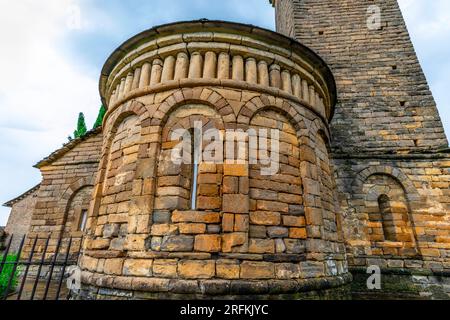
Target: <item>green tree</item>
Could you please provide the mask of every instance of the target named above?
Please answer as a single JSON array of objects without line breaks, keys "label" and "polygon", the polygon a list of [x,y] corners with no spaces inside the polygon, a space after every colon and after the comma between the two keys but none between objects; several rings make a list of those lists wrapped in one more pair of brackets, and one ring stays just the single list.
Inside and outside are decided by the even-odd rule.
[{"label": "green tree", "polygon": [[106,113],[106,108],[103,106],[105,105],[101,105],[98,115],[98,116],[94,124],[93,129],[95,129],[101,126],[103,121],[103,119]]},{"label": "green tree", "polygon": [[74,138],[79,138],[85,135],[87,131],[87,128],[85,122],[84,114],[81,112],[80,111],[77,124],[77,128],[74,132]]}]

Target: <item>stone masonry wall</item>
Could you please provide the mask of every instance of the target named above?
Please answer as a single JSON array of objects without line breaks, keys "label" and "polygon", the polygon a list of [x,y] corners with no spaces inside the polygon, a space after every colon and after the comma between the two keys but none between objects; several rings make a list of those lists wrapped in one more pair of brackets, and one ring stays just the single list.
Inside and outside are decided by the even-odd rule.
[{"label": "stone masonry wall", "polygon": [[[102,96],[108,108],[103,127],[104,138],[101,158],[87,225],[88,235],[81,260],[83,291],[86,297],[101,298],[105,296],[160,298],[199,297],[230,297],[250,295],[293,294],[306,291],[343,289],[350,279],[348,271],[343,240],[338,234],[336,186],[329,159],[329,130],[327,120],[333,110],[335,94],[333,79],[327,67],[309,50],[278,34],[250,26],[220,22],[200,21],[161,26],[127,42],[105,64],[100,83]],[[273,155],[272,143],[277,140],[270,129],[279,129],[279,170],[265,176],[260,169],[271,164],[250,163],[249,136],[238,143],[220,142],[214,153],[220,156],[219,163],[202,161],[198,164],[174,162],[173,151],[179,148],[180,138],[172,136],[180,129],[189,132],[212,129],[228,136],[231,130],[269,129],[269,152]],[[234,159],[221,158],[230,149],[235,151]],[[199,143],[191,137],[186,145]],[[130,53],[124,48],[134,48]]]},{"label": "stone masonry wall", "polygon": [[[277,29],[315,50],[330,66],[336,79],[338,94],[338,102],[335,115],[331,123],[332,139],[331,148],[339,195],[343,234],[346,240],[349,263],[354,267],[377,265],[383,268],[396,269],[404,268],[447,272],[449,267],[449,221],[450,217],[449,196],[448,154],[444,149],[448,144],[435,103],[416,55],[396,0],[380,1],[359,0],[349,1],[327,0],[275,0]],[[381,10],[381,29],[371,31],[366,24],[372,13],[367,12],[371,5],[377,5]]]},{"label": "stone masonry wall", "polygon": [[[315,116],[308,115],[296,126],[281,114],[291,114],[295,111],[277,112],[277,108],[289,108],[287,101],[249,91],[239,92],[222,88],[204,87],[192,89],[188,88],[145,96],[122,106],[107,120],[105,129],[120,133],[123,123],[127,123],[128,131],[139,128],[140,141],[134,148],[139,154],[133,181],[129,181],[131,190],[131,206],[127,214],[120,214],[109,208],[118,208],[121,203],[121,189],[95,188],[108,193],[100,197],[95,194],[100,204],[98,214],[94,212],[88,224],[91,232],[82,261],[84,283],[107,288],[142,291],[164,292],[179,290],[192,293],[197,292],[199,284],[210,285],[209,280],[221,285],[224,295],[234,280],[251,281],[253,287],[257,281],[276,279],[287,281],[344,275],[347,267],[343,244],[339,243],[333,204],[333,183],[318,184],[319,179],[332,180],[326,158],[326,147],[318,147],[323,152],[315,154],[315,143],[322,142],[316,122],[307,119]],[[175,143],[165,141],[163,128],[151,110],[158,109],[173,97],[177,97],[172,102],[179,106],[171,112],[188,118],[179,118],[182,127],[183,119],[190,119],[185,126],[190,127],[194,120],[205,121],[204,128],[211,119],[228,128],[236,127],[232,109],[227,109],[226,104],[239,104],[244,108],[253,107],[255,116],[249,125],[264,128],[278,128],[282,130],[280,142],[280,172],[272,177],[262,177],[256,167],[245,165],[220,165],[201,164],[199,169],[198,210],[186,210],[186,199],[189,187],[179,175],[181,167],[173,164],[164,150]],[[141,119],[140,123],[130,122],[120,115],[135,113],[134,119]],[[211,109],[218,115],[216,120],[212,117],[205,118],[201,115],[211,115]],[[118,235],[124,240],[119,247],[114,241]],[[261,111],[271,104],[274,111]],[[251,289],[261,293],[268,287]],[[304,134],[301,139],[298,135],[304,125]],[[123,153],[129,146],[119,148]],[[240,124],[245,131],[248,125]],[[247,286],[244,282],[235,285]],[[99,176],[97,183],[103,180]]]},{"label": "stone masonry wall", "polygon": [[[36,252],[43,252],[46,240],[50,233],[51,238],[47,252],[49,257],[54,254],[59,237],[63,237],[62,251],[66,248],[69,236],[73,236],[72,251],[76,252],[80,247],[82,232],[78,230],[78,224],[80,217],[74,214],[81,215],[81,209],[87,209],[92,195],[90,191],[94,184],[94,180],[97,172],[101,149],[102,133],[96,133],[81,141],[76,141],[76,146],[50,162],[40,167],[42,175],[41,187],[37,195],[37,200],[31,221],[31,225],[23,255],[27,257],[36,236],[38,238]],[[78,205],[84,206],[79,209]],[[39,254],[35,255],[39,259]]]},{"label": "stone masonry wall", "polygon": [[[317,52],[331,68],[335,77],[338,89],[338,103],[332,124],[333,140],[332,145],[335,150],[349,152],[363,151],[410,150],[436,149],[448,145],[435,103],[416,55],[398,5],[396,0],[355,0],[351,1],[331,0],[276,0],[277,30],[296,39]],[[381,7],[381,30],[370,30],[367,26],[367,21],[370,16],[368,9],[372,4]]]},{"label": "stone masonry wall", "polygon": [[[359,159],[357,163],[352,159],[336,159],[338,169],[337,173],[340,198],[344,219],[344,231],[346,235],[349,264],[356,266],[362,266],[374,264],[384,268],[402,268],[425,269],[437,271],[448,271],[450,267],[450,191],[449,187],[450,157],[443,155],[420,160],[406,158],[401,161],[385,158],[375,159]],[[378,201],[380,195],[389,195],[392,213],[395,239],[386,240],[382,232],[380,221],[374,221],[380,212]]]},{"label": "stone masonry wall", "polygon": [[17,252],[20,246],[21,241],[23,236],[29,232],[33,211],[35,207],[37,199],[37,195],[38,191],[34,192],[18,202],[14,204],[11,210],[5,230],[7,237],[6,243],[8,243],[10,236],[14,234],[10,249],[10,252]]}]

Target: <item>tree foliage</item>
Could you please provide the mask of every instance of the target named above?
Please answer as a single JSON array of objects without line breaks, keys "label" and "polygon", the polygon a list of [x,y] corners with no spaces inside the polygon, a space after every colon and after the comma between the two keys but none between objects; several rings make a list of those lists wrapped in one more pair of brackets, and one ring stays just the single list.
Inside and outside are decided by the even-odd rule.
[{"label": "tree foliage", "polygon": [[93,129],[95,129],[101,126],[103,121],[103,119],[106,113],[106,108],[102,104],[100,108],[99,111],[98,116],[94,124]]},{"label": "tree foliage", "polygon": [[74,132],[74,138],[79,138],[85,135],[87,131],[84,115],[81,111],[79,114],[77,125],[77,129]]}]

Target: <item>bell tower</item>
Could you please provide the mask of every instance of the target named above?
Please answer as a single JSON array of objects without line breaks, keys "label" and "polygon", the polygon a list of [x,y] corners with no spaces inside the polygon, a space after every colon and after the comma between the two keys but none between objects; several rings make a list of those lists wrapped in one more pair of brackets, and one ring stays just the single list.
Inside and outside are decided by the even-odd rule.
[{"label": "bell tower", "polygon": [[[450,190],[449,186],[450,162],[450,151],[436,104],[414,49],[397,0],[272,0],[271,4],[275,7],[277,31],[297,40],[317,53],[328,64],[336,80],[338,101],[331,124],[331,156],[337,184],[342,231],[345,239],[348,263],[355,280],[364,278],[360,271],[375,265],[384,273],[384,282],[396,281],[391,275],[402,276],[395,270],[406,269],[413,273],[448,269],[449,248],[445,241],[449,241]],[[404,276],[405,281],[413,284],[415,279]]]},{"label": "bell tower", "polygon": [[420,152],[426,150],[436,150],[448,146],[436,105],[411,41],[397,0],[272,0],[276,13],[276,21],[277,31],[294,38],[318,53],[330,66],[336,79],[339,97],[332,128],[334,138],[333,149],[338,152],[403,153]]}]

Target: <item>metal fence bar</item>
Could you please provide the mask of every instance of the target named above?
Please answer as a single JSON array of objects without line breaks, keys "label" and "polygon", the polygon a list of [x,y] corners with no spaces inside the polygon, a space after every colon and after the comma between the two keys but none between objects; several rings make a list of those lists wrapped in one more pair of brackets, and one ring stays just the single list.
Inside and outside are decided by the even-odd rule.
[{"label": "metal fence bar", "polygon": [[51,235],[50,233],[47,239],[44,250],[42,254],[42,257],[39,265],[38,270],[35,281],[33,287],[30,300],[33,300],[35,295],[38,283],[39,283],[39,279],[42,267],[45,261],[45,257],[48,247]]},{"label": "metal fence bar", "polygon": [[63,266],[60,277],[57,291],[56,295],[55,300],[59,300],[59,297],[65,272],[68,260],[70,254],[70,250],[72,245],[72,237],[70,237],[70,238],[64,261]]},{"label": "metal fence bar", "polygon": [[50,266],[50,269],[47,281],[43,298],[43,300],[46,300],[47,298],[48,293],[50,285],[52,278],[55,265],[57,261],[57,257],[59,253],[62,240],[62,237],[60,237],[58,241],[54,256],[52,260],[52,262]]},{"label": "metal fence bar", "polygon": [[[37,246],[40,237],[37,235],[30,241],[31,247],[31,251],[25,255],[28,256],[21,259],[25,246],[27,235],[22,237],[18,250],[17,257],[8,262],[8,254],[10,253],[15,236],[11,235],[5,251],[0,263],[0,272],[8,270],[6,277],[8,280],[6,291],[0,294],[0,300],[8,299],[11,289],[16,288],[15,277],[18,270],[21,270],[21,279],[14,299],[21,300],[34,300],[35,298],[39,300],[47,300],[51,294],[51,288],[57,289],[55,300],[59,300],[66,271],[69,264],[78,264],[81,254],[83,238],[80,239],[80,245],[77,252],[74,244],[74,240],[71,236],[68,242],[67,249],[63,249],[64,238],[59,238],[56,247],[55,254],[50,259],[46,259],[50,247],[51,235],[50,233],[46,240],[41,257],[38,257]],[[44,266],[48,267],[48,272],[45,279],[45,288],[42,296],[37,297],[38,288],[41,278],[42,269]],[[37,266],[37,273],[35,279],[29,274],[31,266]],[[32,285],[31,295],[24,295],[25,288],[27,287],[28,280]],[[55,269],[56,266],[60,267],[61,274],[58,281]],[[70,293],[64,297],[70,300]],[[71,249],[73,252],[73,257],[71,254]],[[53,288],[52,283],[56,284]],[[7,268],[5,266],[13,266]],[[18,269],[23,267],[25,269]]]},{"label": "metal fence bar", "polygon": [[26,263],[25,262],[26,267],[25,271],[22,277],[23,277],[21,283],[18,294],[17,299],[18,300],[20,300],[22,295],[22,294],[26,281],[30,266],[32,264],[32,260],[35,250],[38,238],[37,234],[36,237],[35,237],[29,257]]},{"label": "metal fence bar", "polygon": [[16,274],[18,264],[25,240],[26,236],[23,236],[19,247],[17,256],[14,263],[13,264],[13,268],[11,273],[9,277],[8,283],[6,289],[4,293],[3,300],[6,300],[10,291],[13,280],[15,277],[15,272]]}]

